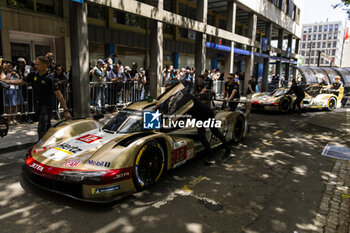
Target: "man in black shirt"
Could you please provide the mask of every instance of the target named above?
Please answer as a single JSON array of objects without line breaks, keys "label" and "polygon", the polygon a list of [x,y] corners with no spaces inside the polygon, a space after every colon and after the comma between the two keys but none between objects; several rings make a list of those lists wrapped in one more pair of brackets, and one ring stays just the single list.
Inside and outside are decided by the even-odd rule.
[{"label": "man in black shirt", "polygon": [[327,86],[327,83],[325,78],[323,76],[322,81],[322,82],[318,84],[318,86],[323,87]]},{"label": "man in black shirt", "polygon": [[297,97],[293,104],[293,112],[297,112],[295,111],[296,106],[298,106],[298,112],[296,113],[300,114],[301,112],[301,103],[304,98],[305,98],[305,94],[303,86],[297,84],[296,80],[294,78],[292,81],[292,85],[288,92],[284,95],[286,95],[290,94],[295,93],[296,97]]},{"label": "man in black shirt", "polygon": [[[177,95],[176,99],[172,100],[168,99],[168,100],[161,103],[156,103],[156,108],[159,108],[162,113],[165,113],[170,115],[174,114],[174,109],[178,109],[181,106],[183,106],[183,103],[192,100],[193,102],[193,106],[187,113],[191,115],[193,119],[199,120],[204,122],[206,120],[215,118],[215,114],[213,110],[205,104],[203,103],[197,98],[183,89]],[[206,137],[206,128],[202,127],[197,127],[197,132],[200,140],[205,149],[206,158],[204,162],[211,164],[215,163],[215,157],[211,150],[210,145]],[[213,127],[209,127],[213,135],[219,139],[222,143],[225,148],[225,153],[222,158],[223,161],[227,160],[230,155],[231,149],[227,142],[225,137],[217,128]],[[166,90],[165,93],[169,91],[177,85],[169,85]],[[179,106],[172,106],[177,105]]]},{"label": "man in black shirt", "polygon": [[4,80],[4,82],[14,85],[24,85],[28,83],[32,85],[34,94],[35,111],[38,116],[39,121],[38,128],[38,134],[39,140],[43,137],[46,132],[51,126],[51,122],[50,122],[52,110],[52,102],[53,94],[55,94],[62,106],[64,110],[64,117],[69,119],[72,118],[67,108],[66,103],[59,89],[58,84],[53,75],[48,73],[49,64],[50,64],[49,60],[46,57],[40,56],[35,59],[35,67],[37,71],[29,73],[24,79],[16,80]]},{"label": "man in black shirt", "polygon": [[239,84],[235,81],[234,76],[235,75],[231,73],[228,77],[228,81],[226,82],[225,83],[224,97],[224,101],[222,107],[223,110],[228,102],[229,104],[230,110],[233,111],[235,110],[238,104],[239,103],[234,102],[230,102],[235,99],[240,98],[239,91]]},{"label": "man in black shirt", "polygon": [[255,77],[253,76],[251,76],[251,80],[248,81],[248,87],[247,94],[254,94],[255,92],[256,87],[257,83],[255,80]]},{"label": "man in black shirt", "polygon": [[335,77],[335,81],[330,87],[330,88],[336,90],[340,90],[338,89],[344,85],[340,82],[340,77],[338,76]]}]

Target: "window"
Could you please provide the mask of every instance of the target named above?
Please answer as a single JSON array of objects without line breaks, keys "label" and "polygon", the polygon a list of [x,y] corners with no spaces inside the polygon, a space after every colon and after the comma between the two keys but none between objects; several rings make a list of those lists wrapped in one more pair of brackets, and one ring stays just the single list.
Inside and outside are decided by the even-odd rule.
[{"label": "window", "polygon": [[302,47],[303,49],[306,48],[306,43],[302,43]]},{"label": "window", "polygon": [[163,33],[168,34],[173,34],[174,32],[174,26],[172,25],[168,25],[170,24],[163,23]]},{"label": "window", "polygon": [[182,16],[187,17],[187,5],[182,3],[179,3],[179,5],[178,14]]},{"label": "window", "polygon": [[318,28],[318,32],[322,32],[322,26],[319,26]]},{"label": "window", "polygon": [[106,14],[107,8],[105,6],[94,4],[88,3],[87,7],[88,9],[88,17],[89,17],[101,20],[106,20]]},{"label": "window", "polygon": [[332,43],[330,42],[326,43],[328,44],[328,48],[331,48]]},{"label": "window", "polygon": [[219,28],[224,29],[225,31],[226,27],[226,20],[222,19],[219,19]]},{"label": "window", "polygon": [[327,32],[328,30],[328,25],[324,25],[324,32]]},{"label": "window", "polygon": [[314,26],[313,32],[317,32],[317,26]]},{"label": "window", "polygon": [[311,47],[311,43],[307,43],[307,48],[310,48]]},{"label": "window", "polygon": [[305,41],[307,36],[305,35],[303,35],[303,40]]},{"label": "window", "polygon": [[321,58],[321,62],[319,63],[324,64],[324,58]]},{"label": "window", "polygon": [[339,24],[336,24],[334,27],[335,31],[337,32],[339,28]]},{"label": "window", "polygon": [[317,42],[317,48],[320,48],[321,46],[321,42]]},{"label": "window", "polygon": [[312,31],[312,27],[309,27],[308,30],[309,33],[313,32]]},{"label": "window", "polygon": [[337,46],[337,42],[335,40],[333,43],[333,48],[336,48]]},{"label": "window", "polygon": [[174,1],[172,0],[164,0],[164,10],[175,13]]},{"label": "window", "polygon": [[307,33],[307,27],[304,27],[303,29],[303,33]]},{"label": "window", "polygon": [[326,42],[323,42],[322,44],[322,48],[326,48]]},{"label": "window", "polygon": [[7,6],[11,7],[22,8],[38,12],[50,14],[58,16],[63,17],[63,0],[7,0]]},{"label": "window", "polygon": [[318,40],[321,40],[322,38],[322,34],[318,34]]},{"label": "window", "polygon": [[313,40],[316,40],[317,34],[313,34]]},{"label": "window", "polygon": [[314,59],[312,57],[310,60],[310,64],[314,64]]},{"label": "window", "polygon": [[331,32],[329,35],[328,33],[328,38],[329,40],[332,39],[333,34]]},{"label": "window", "polygon": [[323,40],[327,40],[327,34],[323,34]]},{"label": "window", "polygon": [[304,56],[305,55],[305,51],[301,51],[301,55]]},{"label": "window", "polygon": [[214,15],[212,15],[208,14],[207,19],[207,23],[210,25],[215,26],[215,19]]},{"label": "window", "polygon": [[306,65],[307,64],[309,64],[309,59],[307,57],[305,60]]},{"label": "window", "polygon": [[312,48],[315,48],[316,44],[315,42],[312,42]]},{"label": "window", "polygon": [[335,32],[333,38],[336,39],[338,38],[338,34],[336,33]]},{"label": "window", "polygon": [[329,25],[329,31],[332,32],[333,30],[333,25]]},{"label": "window", "polygon": [[311,35],[308,35],[308,40],[311,40]]},{"label": "window", "polygon": [[336,50],[334,48],[332,51],[332,56],[335,56],[336,54]]},{"label": "window", "polygon": [[146,22],[145,18],[132,14],[116,10],[113,10],[113,22],[133,27],[146,29]]},{"label": "window", "polygon": [[310,56],[314,56],[315,52],[313,49],[310,53]]}]

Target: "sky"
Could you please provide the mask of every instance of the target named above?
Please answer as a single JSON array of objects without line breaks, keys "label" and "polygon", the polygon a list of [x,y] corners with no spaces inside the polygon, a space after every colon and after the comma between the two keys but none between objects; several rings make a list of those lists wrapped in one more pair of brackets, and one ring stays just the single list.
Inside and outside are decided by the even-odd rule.
[{"label": "sky", "polygon": [[326,22],[326,21],[328,17],[328,21],[341,21],[345,22],[345,20],[347,16],[346,12],[339,8],[335,9],[333,9],[332,5],[340,2],[340,0],[304,0],[304,13],[302,13],[302,24],[305,24],[319,22]]}]

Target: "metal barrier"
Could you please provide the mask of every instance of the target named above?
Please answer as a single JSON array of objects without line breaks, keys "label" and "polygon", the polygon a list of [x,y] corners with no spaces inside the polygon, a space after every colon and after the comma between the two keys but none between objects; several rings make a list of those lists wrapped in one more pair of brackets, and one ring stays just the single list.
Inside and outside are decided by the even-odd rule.
[{"label": "metal barrier", "polygon": [[1,107],[0,108],[1,116],[5,117],[9,119],[13,119],[17,116],[27,115],[36,113],[35,112],[33,99],[34,99],[32,87],[27,85],[22,86],[18,86],[10,85],[9,88],[4,88],[4,87],[0,90],[1,92],[2,101],[0,103]]},{"label": "metal barrier", "polygon": [[102,83],[94,82],[90,82],[90,104],[92,111],[104,111],[108,108],[114,109],[125,106],[130,103],[142,100],[146,98],[149,94],[149,88],[138,82],[134,81],[135,82],[108,82]]}]

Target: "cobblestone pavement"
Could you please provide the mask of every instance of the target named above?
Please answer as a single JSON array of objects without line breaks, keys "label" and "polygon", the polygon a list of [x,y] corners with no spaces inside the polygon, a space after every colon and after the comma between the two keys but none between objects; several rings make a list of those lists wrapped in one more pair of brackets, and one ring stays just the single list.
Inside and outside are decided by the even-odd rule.
[{"label": "cobblestone pavement", "polygon": [[338,160],[335,165],[330,175],[322,201],[316,217],[317,232],[334,233],[332,232],[345,233],[350,232],[349,224],[350,212],[349,208],[350,204],[350,164],[348,161],[344,161]]}]

